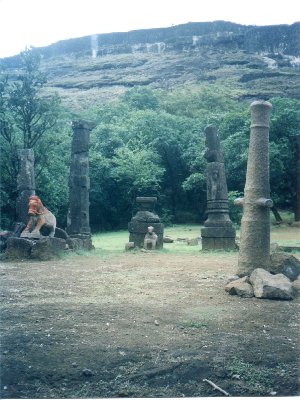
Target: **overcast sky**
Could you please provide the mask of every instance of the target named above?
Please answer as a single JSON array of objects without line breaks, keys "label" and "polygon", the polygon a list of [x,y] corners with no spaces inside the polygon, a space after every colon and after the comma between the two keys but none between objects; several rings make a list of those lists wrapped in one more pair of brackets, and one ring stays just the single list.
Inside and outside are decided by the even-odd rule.
[{"label": "overcast sky", "polygon": [[196,22],[222,20],[251,25],[290,24],[300,20],[299,2],[296,0],[145,0],[0,0],[0,58],[16,54],[26,47],[33,46],[37,47],[47,45],[63,39],[99,33],[118,32],[146,28],[165,27],[190,22]]}]

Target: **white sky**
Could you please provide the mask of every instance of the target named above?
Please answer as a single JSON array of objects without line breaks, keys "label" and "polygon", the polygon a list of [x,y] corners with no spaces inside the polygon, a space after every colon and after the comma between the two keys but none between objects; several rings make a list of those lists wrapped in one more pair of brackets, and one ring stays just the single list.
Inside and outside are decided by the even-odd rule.
[{"label": "white sky", "polygon": [[89,34],[127,31],[136,29],[164,27],[190,22],[197,22],[223,20],[249,25],[291,24],[300,20],[300,6],[297,0],[0,0],[0,58],[16,54],[28,46],[44,46],[63,39],[85,36]]}]

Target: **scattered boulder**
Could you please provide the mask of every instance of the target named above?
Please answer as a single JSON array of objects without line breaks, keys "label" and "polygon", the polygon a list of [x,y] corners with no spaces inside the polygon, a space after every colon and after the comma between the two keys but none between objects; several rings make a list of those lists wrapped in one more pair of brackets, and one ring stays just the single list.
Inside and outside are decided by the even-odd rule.
[{"label": "scattered boulder", "polygon": [[271,254],[270,259],[270,266],[266,269],[270,272],[274,274],[283,274],[293,281],[300,275],[300,262],[297,258],[290,254],[283,252],[276,252]]},{"label": "scattered boulder", "polygon": [[12,232],[10,231],[0,231],[0,252],[6,251],[5,250],[7,245],[7,241],[10,236],[11,238]]},{"label": "scattered boulder", "polygon": [[228,278],[226,284],[227,286],[227,284],[240,278],[238,275],[234,275],[229,277]]},{"label": "scattered boulder", "polygon": [[42,239],[35,242],[34,241],[34,245],[31,250],[31,257],[32,259],[36,259],[44,261],[53,259],[60,255],[66,248],[66,241],[63,239],[52,237],[48,237]]},{"label": "scattered boulder", "polygon": [[250,298],[254,296],[254,292],[252,287],[250,283],[249,282],[249,277],[245,276],[245,277],[238,279],[236,279],[228,283],[225,287],[225,291],[227,292],[231,295],[239,295],[237,296],[243,297]]},{"label": "scattered boulder", "polygon": [[72,234],[66,241],[70,249],[75,250],[81,249],[90,251],[95,249],[94,245],[92,244],[92,240],[90,235],[80,234]]},{"label": "scattered boulder", "polygon": [[82,374],[87,377],[90,377],[94,375],[94,372],[91,370],[86,368],[82,370]]},{"label": "scattered boulder", "polygon": [[260,298],[276,299],[289,300],[293,299],[293,290],[291,281],[284,275],[280,273],[280,274],[273,275],[269,272],[261,268],[257,268],[251,273],[250,277],[250,281],[253,287],[255,297]]},{"label": "scattered boulder", "polygon": [[292,223],[291,226],[296,228],[300,228],[300,221],[296,221]]},{"label": "scattered boulder", "polygon": [[166,235],[163,239],[163,242],[166,243],[172,243],[175,241],[173,239],[167,236]]},{"label": "scattered boulder", "polygon": [[133,250],[135,247],[134,242],[129,242],[125,244],[125,250],[128,251]]},{"label": "scattered boulder", "polygon": [[199,243],[198,238],[194,238],[192,239],[187,239],[187,242],[188,246],[197,246]]},{"label": "scattered boulder", "polygon": [[292,286],[293,288],[296,292],[300,292],[300,277],[299,277],[294,281],[292,282]]}]

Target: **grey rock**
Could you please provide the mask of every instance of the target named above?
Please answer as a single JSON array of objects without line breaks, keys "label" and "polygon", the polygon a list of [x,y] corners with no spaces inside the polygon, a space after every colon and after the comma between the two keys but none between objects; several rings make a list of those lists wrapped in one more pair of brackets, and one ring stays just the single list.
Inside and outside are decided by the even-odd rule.
[{"label": "grey rock", "polygon": [[134,242],[129,242],[125,244],[125,249],[126,251],[133,250],[135,247]]},{"label": "grey rock", "polygon": [[66,247],[66,241],[63,239],[53,237],[48,237],[37,241],[35,243],[31,250],[31,258],[40,260],[44,261],[54,259],[52,258],[57,258],[61,253],[65,251]]},{"label": "grey rock", "polygon": [[187,245],[190,246],[198,246],[199,243],[198,238],[194,238],[192,239],[188,239],[187,241]]},{"label": "grey rock", "polygon": [[290,254],[283,252],[277,252],[271,254],[270,259],[270,264],[268,268],[265,268],[270,272],[276,274],[281,273],[288,277],[290,280],[294,281],[300,274],[300,262],[297,258]]},{"label": "grey rock", "polygon": [[225,291],[229,293],[231,295],[237,295],[241,297],[250,298],[254,296],[254,292],[252,287],[247,276],[246,275],[245,277],[235,280],[229,283],[225,286]]},{"label": "grey rock", "polygon": [[8,259],[29,259],[31,255],[31,250],[34,244],[34,242],[30,240],[21,238],[14,238],[12,237],[7,239],[7,248],[5,254],[5,258]]},{"label": "grey rock", "polygon": [[87,377],[90,377],[94,375],[93,371],[89,369],[86,368],[82,370],[82,374]]},{"label": "grey rock", "polygon": [[255,297],[260,298],[290,300],[294,298],[292,283],[285,275],[281,274],[272,275],[271,273],[261,268],[257,268],[251,273],[250,277],[250,281],[253,287]]},{"label": "grey rock", "polygon": [[240,277],[238,275],[235,275],[228,277],[226,284],[230,283],[231,282],[239,279]]},{"label": "grey rock", "polygon": [[175,240],[167,236],[166,235],[163,239],[163,242],[166,243],[173,243],[174,241]]},{"label": "grey rock", "polygon": [[295,291],[300,292],[300,277],[297,278],[297,279],[292,282],[292,286]]}]

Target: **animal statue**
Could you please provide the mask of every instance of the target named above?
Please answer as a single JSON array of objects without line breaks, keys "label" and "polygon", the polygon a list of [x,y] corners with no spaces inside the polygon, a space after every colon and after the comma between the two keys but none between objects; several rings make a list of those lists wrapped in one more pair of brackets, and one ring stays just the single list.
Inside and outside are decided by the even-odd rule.
[{"label": "animal statue", "polygon": [[56,226],[56,218],[42,203],[39,197],[35,195],[29,196],[29,207],[28,209],[29,221],[27,225],[21,235],[21,238],[39,238],[41,235],[40,231],[42,227],[46,227],[46,228],[50,229],[49,237],[54,237]]},{"label": "animal statue", "polygon": [[154,231],[154,228],[151,226],[150,226],[147,228],[148,230],[145,236],[144,241],[144,249],[148,249],[148,246],[150,243],[152,251],[153,250],[155,250],[158,238],[158,237]]}]

